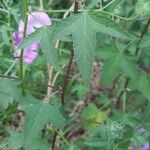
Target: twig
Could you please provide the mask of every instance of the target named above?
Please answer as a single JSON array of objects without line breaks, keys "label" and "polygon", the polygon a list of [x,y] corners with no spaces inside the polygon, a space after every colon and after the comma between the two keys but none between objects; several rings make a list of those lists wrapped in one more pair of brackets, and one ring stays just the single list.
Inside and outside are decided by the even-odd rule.
[{"label": "twig", "polygon": [[[147,32],[148,28],[150,24],[150,18],[149,18],[141,33],[140,37],[137,44],[136,49],[135,55],[137,56],[139,51],[140,50],[139,45],[142,40],[144,36]],[[126,90],[128,85],[130,81],[130,78],[128,77],[125,82],[124,88],[123,89],[120,93],[118,97],[117,104],[116,103],[116,108],[119,109],[120,107],[120,101],[122,97],[122,96]]]}]

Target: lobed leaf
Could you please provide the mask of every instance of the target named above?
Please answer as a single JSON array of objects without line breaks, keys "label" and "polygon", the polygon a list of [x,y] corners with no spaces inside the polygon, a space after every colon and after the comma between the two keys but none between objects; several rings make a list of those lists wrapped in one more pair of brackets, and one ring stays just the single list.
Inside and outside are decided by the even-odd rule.
[{"label": "lobed leaf", "polygon": [[127,39],[129,40],[131,38],[129,34],[126,31],[111,20],[107,18],[103,14],[95,12],[89,12],[85,11],[85,12],[77,14],[72,15],[66,19],[56,25],[56,27],[53,33],[53,37],[56,39],[62,39],[66,37],[68,35],[72,35],[73,45],[75,53],[75,57],[79,71],[81,74],[83,78],[86,85],[89,85],[92,78],[92,66],[94,58],[96,46],[96,33],[101,32],[99,33],[104,33],[118,38]]}]

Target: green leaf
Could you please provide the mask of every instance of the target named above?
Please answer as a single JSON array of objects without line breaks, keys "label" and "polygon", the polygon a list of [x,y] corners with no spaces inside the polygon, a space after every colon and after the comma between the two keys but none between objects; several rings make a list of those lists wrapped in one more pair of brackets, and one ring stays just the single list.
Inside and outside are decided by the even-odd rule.
[{"label": "green leaf", "polygon": [[19,93],[18,85],[19,83],[13,80],[8,79],[0,78],[0,86],[1,84],[0,89],[0,108],[1,106],[4,110],[5,109],[7,108],[9,104],[13,103],[14,100],[18,100],[20,96],[20,91]]},{"label": "green leaf", "polygon": [[24,19],[24,18],[27,12],[28,7],[26,3],[26,0],[19,0],[19,11],[21,15],[21,19],[25,20]]},{"label": "green leaf", "polygon": [[102,46],[97,48],[96,51],[95,57],[98,57],[100,59],[105,59],[103,60],[108,59],[115,56],[118,52],[119,54],[119,50],[114,46],[116,45],[110,44],[112,45],[108,44],[103,44]]},{"label": "green leaf", "polygon": [[75,57],[77,64],[79,70],[86,84],[89,85],[92,78],[92,64],[94,59],[96,44],[96,33],[100,32],[103,33],[120,38],[126,39],[130,39],[128,33],[119,26],[105,16],[100,13],[89,12],[85,11],[85,12],[78,14],[71,15],[71,16],[64,20],[60,23],[56,25],[56,28],[53,35],[56,39],[64,39],[62,38],[68,35],[72,35],[74,51],[75,51]]},{"label": "green leaf", "polygon": [[29,142],[31,143],[27,145],[26,144],[24,140],[24,134],[22,132],[18,133],[16,131],[10,130],[9,129],[10,137],[8,139],[8,148],[12,150],[18,150],[23,147],[26,150],[40,150],[38,149],[43,150],[48,150],[49,148],[49,146],[47,142],[41,138],[40,137],[36,137],[36,139],[31,139],[33,140]]},{"label": "green leaf", "polygon": [[127,74],[126,75],[134,79],[137,77],[137,70],[136,63],[134,57],[132,57],[124,55],[121,53],[119,56],[118,63],[123,71]]},{"label": "green leaf", "polygon": [[97,137],[92,137],[94,138],[89,139],[84,142],[84,144],[90,147],[94,147],[97,148],[95,147],[99,148],[102,147],[100,148],[104,148],[108,147],[108,141],[101,141],[103,140]]},{"label": "green leaf", "polygon": [[94,28],[95,32],[98,32],[106,34],[114,37],[123,39],[127,40],[131,40],[133,37],[132,35],[127,32],[127,31],[117,24],[108,18],[108,16],[107,16],[101,12],[96,12],[92,11],[94,12],[89,12],[89,16],[91,20],[93,25],[93,30]]},{"label": "green leaf", "polygon": [[40,41],[41,47],[41,48],[44,52],[44,55],[47,61],[57,70],[59,70],[58,63],[58,53],[56,49],[55,48],[55,44],[52,38],[52,31],[47,27],[42,27],[37,29],[35,29],[37,30],[30,35],[25,38],[20,45],[20,48],[25,48],[31,44],[37,41]]},{"label": "green leaf", "polygon": [[150,6],[150,2],[148,1],[143,0],[139,0],[136,4],[135,6],[135,10],[136,14],[140,15],[140,16],[144,15],[145,16],[149,16],[150,12],[150,8],[149,10]]},{"label": "green leaf", "polygon": [[[19,106],[19,109],[23,110],[25,112],[26,116],[25,122],[23,130],[24,136],[24,141],[25,145],[29,145],[32,143],[32,139],[35,139],[39,134],[43,128],[46,124],[50,123],[55,127],[59,129],[63,129],[64,125],[64,119],[60,111],[58,106],[52,106],[49,104],[45,102],[41,102],[37,100],[34,100],[23,104]],[[26,102],[28,99],[27,97]]]},{"label": "green leaf", "polygon": [[99,4],[101,0],[91,0],[90,5],[89,3],[88,8],[92,8],[98,4],[98,2]]},{"label": "green leaf", "polygon": [[123,54],[124,53],[118,50],[112,49],[108,47],[105,48],[107,49],[99,49],[98,54],[102,56],[99,57],[106,59],[104,65],[103,69],[102,70],[102,74],[101,79],[104,84],[111,84],[113,80],[118,76],[121,71],[125,73],[126,75],[127,76],[133,78],[131,79],[135,79],[137,76],[137,69],[134,57]]},{"label": "green leaf", "polygon": [[117,55],[115,56],[114,56],[109,59],[105,62],[103,67],[102,70],[101,80],[103,84],[105,84],[110,85],[112,82],[117,76],[117,74],[118,76],[121,70],[120,67],[118,63],[118,59]]},{"label": "green leaf", "polygon": [[10,44],[10,37],[9,33],[12,32],[12,28],[8,26],[4,25],[2,26],[1,27],[0,32],[2,33],[2,37],[5,43],[5,44],[9,46]]},{"label": "green leaf", "polygon": [[142,92],[145,97],[149,100],[150,100],[150,91],[149,93],[150,87],[150,77],[149,79],[148,75],[140,75],[140,76],[135,79],[137,80],[133,80],[132,83],[136,89],[137,89]]},{"label": "green leaf", "polygon": [[23,134],[22,133],[18,133],[14,131],[9,129],[10,137],[8,139],[8,148],[14,150],[20,149],[22,147],[23,143]]},{"label": "green leaf", "polygon": [[141,41],[139,45],[140,48],[146,48],[150,46],[150,35],[145,35],[143,39]]},{"label": "green leaf", "polygon": [[97,107],[93,104],[90,104],[88,107],[84,108],[84,109],[81,114],[81,115],[84,120],[84,127],[87,129],[91,129],[96,127],[100,124],[101,124],[105,121],[106,117],[105,113],[101,111],[99,111]]}]

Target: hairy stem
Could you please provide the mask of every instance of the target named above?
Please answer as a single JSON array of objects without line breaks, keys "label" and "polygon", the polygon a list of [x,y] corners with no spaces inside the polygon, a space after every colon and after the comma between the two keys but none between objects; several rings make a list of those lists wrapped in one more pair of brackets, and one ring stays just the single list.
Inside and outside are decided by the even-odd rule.
[{"label": "hairy stem", "polygon": [[[72,64],[74,56],[74,52],[73,49],[71,51],[70,58],[68,66],[64,79],[63,88],[62,86],[61,100],[61,104],[64,105],[65,93],[67,87],[68,81],[69,76]],[[79,2],[76,0],[75,0],[74,5],[74,13],[77,13],[79,8]]]},{"label": "hairy stem", "polygon": [[74,52],[75,51],[71,50],[70,58],[67,70],[65,75],[62,89],[61,98],[61,104],[64,105],[65,93],[67,87],[68,81],[69,76],[72,64],[74,56]]},{"label": "hairy stem", "polygon": [[[24,19],[23,17],[24,21],[24,27],[23,38],[25,38],[26,34],[27,27],[28,15],[27,16],[28,10],[28,4],[27,0],[24,0],[24,4],[23,2],[24,6]],[[24,77],[23,73],[24,75],[23,64],[23,51],[25,50],[21,49],[20,60],[20,65],[19,63],[20,69],[20,79],[21,77],[23,80]],[[22,79],[22,85],[21,83],[22,91],[22,95],[25,96],[25,87],[24,82]]]},{"label": "hairy stem", "polygon": [[[69,75],[71,68],[74,56],[74,53],[73,48],[71,51],[70,58],[67,70],[65,75],[63,84],[61,94],[61,104],[64,105],[65,93],[67,87]],[[52,150],[55,150],[55,144],[58,133],[55,131],[53,138],[52,145]],[[75,1],[71,7],[70,6],[70,10],[72,10],[72,6],[75,7],[73,8],[75,13],[79,12],[78,11],[78,2],[76,2],[76,0]],[[64,14],[64,18],[68,16],[67,15],[69,14],[69,11],[68,11]]]}]

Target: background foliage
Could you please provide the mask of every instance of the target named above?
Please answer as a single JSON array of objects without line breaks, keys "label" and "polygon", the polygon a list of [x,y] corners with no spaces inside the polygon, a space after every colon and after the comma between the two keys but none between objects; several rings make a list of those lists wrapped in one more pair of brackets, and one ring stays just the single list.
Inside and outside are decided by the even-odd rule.
[{"label": "background foliage", "polygon": [[[149,26],[150,22],[150,0],[94,0],[76,1],[74,6],[74,0],[28,0],[28,4],[26,0],[1,0],[0,3],[0,149],[4,150],[6,149],[45,150],[49,149],[56,150],[92,150],[96,149],[107,150],[131,150],[135,145],[138,149],[149,150],[143,147],[147,147],[150,140],[150,121],[149,117],[150,113],[150,73],[150,30]],[[35,32],[30,35],[25,37],[20,46],[22,50],[36,41],[40,41],[41,47],[38,58],[32,64],[28,65],[13,57],[14,49],[12,38],[12,33],[17,30],[19,19],[25,20],[26,15],[32,11],[43,11],[47,13],[52,20],[52,26],[38,28]]]}]

